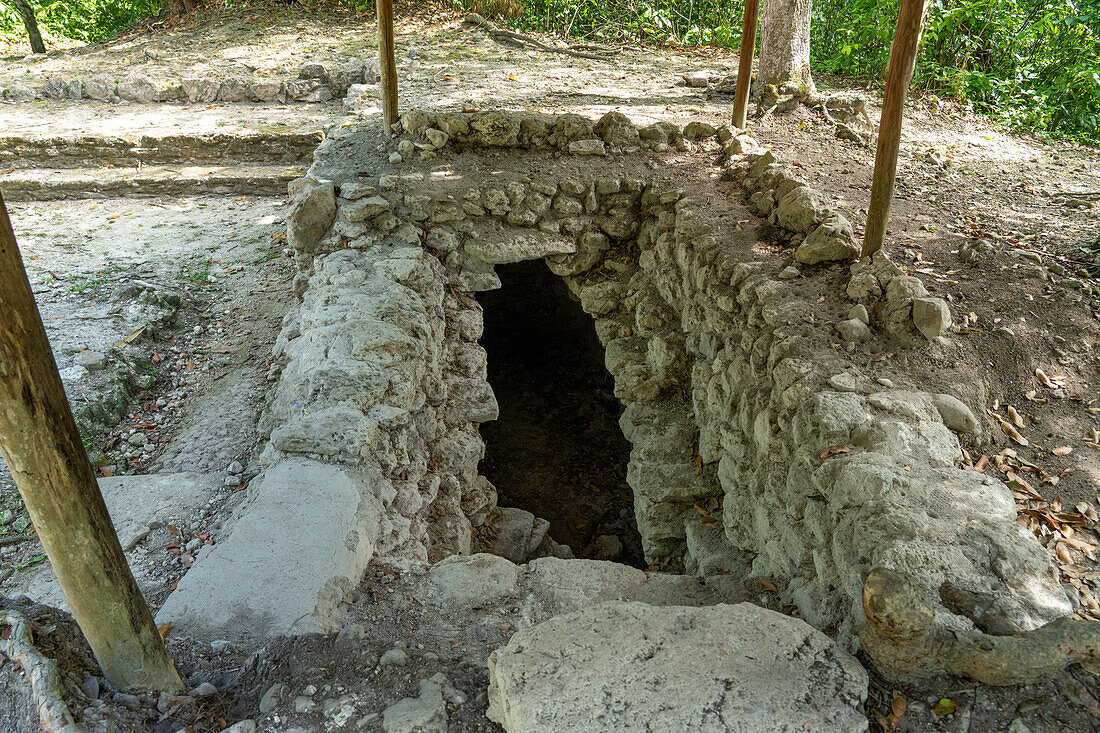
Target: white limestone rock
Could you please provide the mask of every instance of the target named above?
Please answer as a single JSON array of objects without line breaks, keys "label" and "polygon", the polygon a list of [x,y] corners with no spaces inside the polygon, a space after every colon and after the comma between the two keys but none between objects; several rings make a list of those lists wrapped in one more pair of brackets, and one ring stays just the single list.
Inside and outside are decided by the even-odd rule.
[{"label": "white limestone rock", "polygon": [[866,731],[868,723],[860,708],[866,696],[868,676],[856,660],[824,635],[802,621],[748,604],[699,608],[649,606],[641,603],[611,602],[560,616],[515,634],[507,645],[490,655],[489,717],[511,733],[545,733],[608,730],[658,730],[729,731],[733,725],[745,730]]}]

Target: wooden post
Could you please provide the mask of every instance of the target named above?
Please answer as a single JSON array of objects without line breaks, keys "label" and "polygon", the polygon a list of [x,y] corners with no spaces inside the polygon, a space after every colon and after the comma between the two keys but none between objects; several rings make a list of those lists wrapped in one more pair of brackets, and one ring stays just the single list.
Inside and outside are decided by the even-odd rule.
[{"label": "wooden post", "polygon": [[141,687],[176,691],[184,687],[127,564],[70,409],[19,252],[4,203],[0,197],[0,431],[0,451],[11,472],[71,610],[108,680],[118,688]]},{"label": "wooden post", "polygon": [[868,256],[882,248],[889,217],[895,185],[897,164],[906,95],[913,74],[926,0],[901,0],[896,32],[891,51],[879,129],[872,189],[862,250],[862,256]]},{"label": "wooden post", "polygon": [[732,123],[735,127],[744,130],[747,122],[747,112],[751,82],[752,65],[758,25],[759,9],[759,0],[745,0],[745,5],[743,19],[743,29],[740,50],[740,60],[733,112]]},{"label": "wooden post", "polygon": [[398,121],[398,94],[394,42],[393,13],[392,0],[376,0],[376,15],[379,47],[380,71],[380,84],[382,93],[384,130],[387,135],[394,135],[392,125]]}]

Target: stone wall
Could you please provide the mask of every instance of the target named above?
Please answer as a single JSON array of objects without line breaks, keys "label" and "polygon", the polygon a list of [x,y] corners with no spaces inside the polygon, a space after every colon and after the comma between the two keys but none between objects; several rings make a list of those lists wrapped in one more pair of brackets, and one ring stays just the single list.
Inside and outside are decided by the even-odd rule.
[{"label": "stone wall", "polygon": [[0,81],[0,100],[15,103],[33,102],[37,99],[81,100],[143,103],[164,102],[211,103],[215,102],[316,103],[339,99],[363,84],[375,84],[378,80],[378,61],[354,59],[330,68],[316,62],[303,63],[297,79],[250,78],[179,77],[156,79],[141,73],[96,74],[84,79],[77,79],[65,76],[51,76],[36,87],[17,81],[7,85]]},{"label": "stone wall", "polygon": [[[647,559],[656,566],[769,580],[808,622],[849,642],[863,617],[859,596],[866,571],[879,565],[906,571],[933,593],[943,581],[995,594],[998,612],[1012,628],[1029,629],[1071,611],[1043,548],[1018,524],[1009,488],[992,477],[961,469],[959,434],[982,430],[973,412],[956,397],[896,389],[869,377],[859,363],[867,343],[881,341],[893,348],[933,348],[951,320],[946,306],[882,256],[855,264],[838,284],[835,263],[859,255],[850,224],[819,194],[779,165],[749,137],[696,124],[682,130],[663,122],[639,130],[617,112],[596,122],[574,115],[412,112],[402,115],[403,138],[380,151],[377,134],[360,133],[325,141],[310,176],[293,183],[288,238],[297,255],[301,309],[289,316],[277,345],[273,398],[262,422],[266,463],[301,456],[367,467],[374,477],[367,487],[384,506],[377,552],[433,559],[470,552],[471,536],[495,505],[495,490],[476,470],[484,449],[476,425],[497,415],[480,345],[481,309],[470,293],[499,287],[494,265],[543,257],[593,318],[623,405],[622,430],[633,445],[628,476]],[[798,246],[789,256],[726,246],[735,233],[712,223],[705,188],[687,193],[656,181],[663,152],[713,147],[727,176],[740,182],[751,210],[770,218],[775,236]],[[519,155],[524,176],[471,165],[471,154],[492,161]],[[405,165],[400,174],[378,175],[385,161]],[[962,629],[971,621],[940,611]]]}]

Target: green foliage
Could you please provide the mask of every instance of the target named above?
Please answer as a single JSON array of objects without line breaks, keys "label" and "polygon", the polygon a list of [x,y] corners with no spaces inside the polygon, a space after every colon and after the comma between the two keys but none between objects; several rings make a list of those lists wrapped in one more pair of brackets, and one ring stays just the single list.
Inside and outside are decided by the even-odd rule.
[{"label": "green foliage", "polygon": [[[971,101],[979,111],[1000,117],[1017,128],[1095,142],[1100,141],[1100,0],[966,0],[931,0],[913,84],[926,91]],[[817,68],[868,78],[880,78],[886,69],[896,20],[897,0],[878,3],[868,0],[817,0],[814,7],[813,46]]]},{"label": "green foliage", "polygon": [[[36,13],[36,17],[41,28],[47,34],[91,42],[103,40],[114,35],[124,28],[160,11],[164,0],[29,0]],[[22,35],[24,31],[22,20],[12,4],[0,0],[0,35]]]},{"label": "green foliage", "polygon": [[[972,102],[978,111],[999,117],[1017,128],[1100,143],[1100,0],[931,0],[913,84],[923,90]],[[608,42],[636,41],[739,47],[743,0],[625,0],[525,0],[526,12],[511,24],[519,28]],[[812,30],[812,61],[816,69],[872,80],[882,79],[887,66],[897,18],[898,0],[814,0]]]},{"label": "green foliage", "polygon": [[734,47],[739,45],[743,0],[689,0],[685,2],[670,2],[663,0],[525,0],[526,11],[514,24],[521,29],[553,33],[605,42],[642,41],[688,45],[712,45]]}]

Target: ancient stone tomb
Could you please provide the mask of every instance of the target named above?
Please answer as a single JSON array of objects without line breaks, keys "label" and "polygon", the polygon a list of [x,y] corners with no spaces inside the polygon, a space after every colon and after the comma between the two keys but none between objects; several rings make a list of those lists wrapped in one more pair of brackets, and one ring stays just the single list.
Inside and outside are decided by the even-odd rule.
[{"label": "ancient stone tomb", "polygon": [[[1009,628],[1025,631],[1071,611],[1043,549],[1016,523],[1012,493],[995,479],[959,468],[959,435],[982,429],[962,397],[896,388],[866,372],[871,355],[889,348],[935,348],[950,321],[948,306],[882,256],[848,265],[859,253],[848,220],[749,138],[697,124],[682,130],[663,122],[640,130],[615,112],[596,122],[576,115],[409,112],[396,142],[370,131],[351,131],[324,142],[308,175],[293,184],[288,236],[300,270],[294,286],[302,305],[288,316],[276,346],[262,460],[274,468],[292,461],[296,473],[337,470],[348,488],[346,554],[332,568],[303,579],[318,595],[313,627],[332,625],[326,613],[355,582],[372,555],[430,560],[494,549],[518,562],[545,555],[582,555],[699,575],[740,601],[746,583],[767,582],[781,605],[854,647],[864,576],[879,565],[905,572],[931,594],[945,581],[992,593]],[[939,609],[951,625],[973,627],[970,618]],[[497,503],[535,514],[520,521]]]}]

